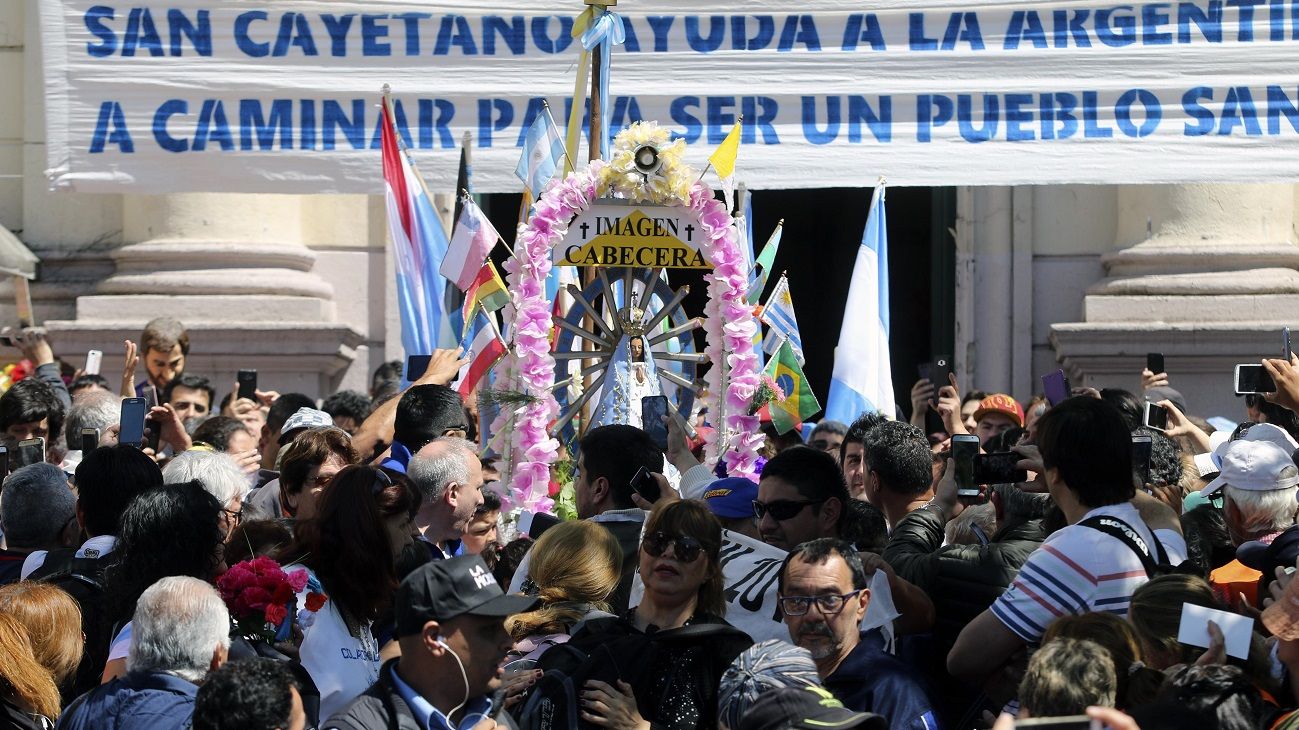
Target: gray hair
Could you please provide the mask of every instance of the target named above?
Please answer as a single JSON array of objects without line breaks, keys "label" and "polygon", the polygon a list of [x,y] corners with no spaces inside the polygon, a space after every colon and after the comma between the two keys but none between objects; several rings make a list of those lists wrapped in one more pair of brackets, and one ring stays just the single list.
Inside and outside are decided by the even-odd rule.
[{"label": "gray hair", "polygon": [[116,394],[100,390],[91,390],[80,394],[69,410],[65,423],[64,433],[66,442],[69,448],[80,449],[82,429],[92,428],[100,430],[101,434],[109,427],[119,423],[120,417],[121,399]]},{"label": "gray hair", "polygon": [[[949,522],[945,528],[947,544],[978,545],[990,540],[997,530],[995,506],[990,502],[980,504],[967,507],[954,519]],[[976,524],[983,534],[982,541],[975,529]]]},{"label": "gray hair", "polygon": [[411,459],[407,468],[407,474],[420,492],[424,502],[435,502],[441,498],[448,484],[453,482],[461,484],[467,483],[469,479],[469,461],[478,460],[476,446],[464,438],[444,436],[436,439],[430,443],[443,446],[430,456],[416,456]]},{"label": "gray hair", "polygon": [[217,452],[197,450],[188,450],[178,455],[163,469],[162,474],[165,484],[176,484],[196,480],[200,482],[205,490],[219,501],[224,507],[237,497],[242,497],[249,489],[249,479],[231,455]]},{"label": "gray hair", "polygon": [[1240,489],[1229,484],[1224,487],[1225,497],[1231,500],[1240,516],[1240,528],[1248,533],[1281,531],[1295,524],[1297,487],[1292,487],[1274,490],[1260,491]]},{"label": "gray hair", "polygon": [[58,466],[46,463],[39,463],[18,468],[3,481],[3,489],[0,493],[0,525],[9,548],[17,547],[39,549],[58,546],[61,533],[75,515],[76,498],[68,483],[67,477]]},{"label": "gray hair", "polygon": [[164,672],[195,683],[202,681],[209,671],[217,647],[229,648],[230,617],[226,606],[214,588],[202,580],[184,576],[173,576],[161,579],[145,590],[138,601],[133,618],[132,631],[127,660],[127,669],[131,672]]}]

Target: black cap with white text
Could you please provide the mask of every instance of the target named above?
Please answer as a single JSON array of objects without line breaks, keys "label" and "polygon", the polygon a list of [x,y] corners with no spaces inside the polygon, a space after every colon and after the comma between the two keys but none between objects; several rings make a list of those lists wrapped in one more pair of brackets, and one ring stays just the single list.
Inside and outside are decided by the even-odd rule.
[{"label": "black cap with white text", "polygon": [[458,557],[426,563],[414,571],[403,580],[397,592],[395,609],[396,636],[401,637],[421,632],[428,621],[445,621],[464,614],[492,617],[504,617],[534,609],[539,601],[532,597],[505,595],[485,563],[479,555],[466,555]]}]

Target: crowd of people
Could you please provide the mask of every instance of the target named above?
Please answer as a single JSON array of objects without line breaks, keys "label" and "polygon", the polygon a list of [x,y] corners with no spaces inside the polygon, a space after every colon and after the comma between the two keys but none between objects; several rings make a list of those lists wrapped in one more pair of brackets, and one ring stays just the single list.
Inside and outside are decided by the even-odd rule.
[{"label": "crowd of people", "polygon": [[[1265,360],[1277,392],[1244,399],[1238,426],[1217,430],[1195,413],[1172,373],[1133,372],[1133,389],[1081,389],[1056,402],[961,390],[957,381],[915,383],[908,422],[865,412],[851,424],[824,421],[781,434],[768,422],[758,480],[726,474],[700,458],[710,414],[668,420],[666,449],[634,424],[591,427],[571,446],[571,465],[555,466],[555,487],[572,489],[576,519],[515,518],[495,464],[476,444],[476,408],[450,387],[465,362],[456,351],[437,351],[422,377],[404,384],[400,362],[378,368],[369,393],[340,391],[319,402],[303,394],[219,388],[186,368],[190,339],[180,322],[160,318],[127,345],[121,383],[64,367],[40,330],[11,333],[31,371],[0,397],[0,440],[9,458],[0,498],[0,728],[282,730],[557,728],[773,730],[783,728],[1007,729],[1028,718],[1072,717],[1114,728],[1299,728],[1299,467],[1299,361]],[[953,445],[972,436],[983,454],[1005,454],[1023,474],[1010,482],[979,484],[955,464]],[[153,389],[145,444],[118,443],[123,401]],[[1165,429],[1142,425],[1146,401],[1167,409]],[[659,489],[634,487],[644,471]],[[40,438],[44,457],[23,457]]]}]

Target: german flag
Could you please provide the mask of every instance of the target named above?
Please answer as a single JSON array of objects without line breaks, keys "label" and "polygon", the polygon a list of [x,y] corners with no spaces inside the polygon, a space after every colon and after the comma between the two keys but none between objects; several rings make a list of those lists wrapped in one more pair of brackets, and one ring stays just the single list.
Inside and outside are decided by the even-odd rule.
[{"label": "german flag", "polygon": [[466,329],[478,308],[487,313],[498,311],[510,302],[510,296],[503,281],[496,270],[491,260],[487,260],[482,267],[466,292],[463,308],[463,319]]}]

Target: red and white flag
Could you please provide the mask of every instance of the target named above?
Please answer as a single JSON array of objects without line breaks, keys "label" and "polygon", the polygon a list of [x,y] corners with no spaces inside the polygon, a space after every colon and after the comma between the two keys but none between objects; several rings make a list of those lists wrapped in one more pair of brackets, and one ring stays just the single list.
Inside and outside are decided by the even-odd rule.
[{"label": "red and white flag", "polygon": [[460,370],[457,388],[462,397],[467,398],[493,367],[503,358],[507,351],[507,346],[497,333],[496,326],[486,326],[480,328],[470,345],[471,361]]},{"label": "red and white flag", "polygon": [[449,249],[440,267],[440,273],[448,279],[454,281],[461,291],[468,291],[489,253],[500,236],[479,206],[470,199],[466,199],[449,244]]}]

